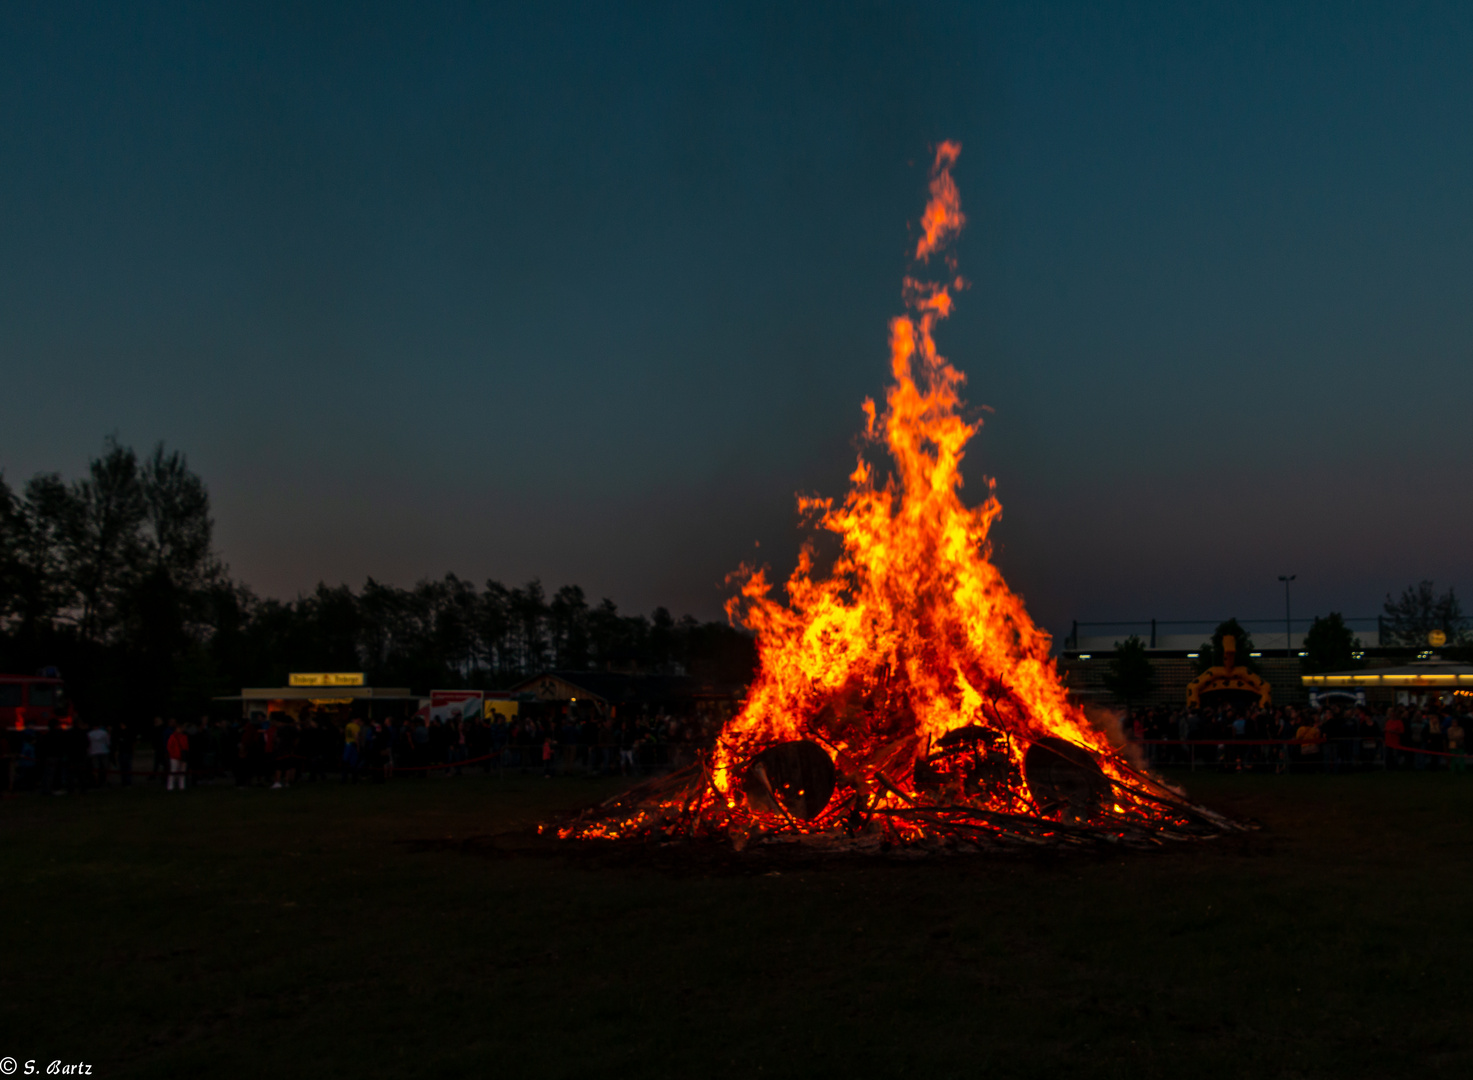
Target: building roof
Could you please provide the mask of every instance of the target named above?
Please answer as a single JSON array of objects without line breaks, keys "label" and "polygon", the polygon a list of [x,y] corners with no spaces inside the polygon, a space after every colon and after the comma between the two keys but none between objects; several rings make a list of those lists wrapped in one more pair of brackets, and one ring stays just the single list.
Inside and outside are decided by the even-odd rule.
[{"label": "building roof", "polygon": [[1473,665],[1434,660],[1428,660],[1397,667],[1379,668],[1301,676],[1303,684],[1310,687],[1356,686],[1415,687],[1431,689],[1473,687]]},{"label": "building roof", "polygon": [[400,700],[412,698],[409,688],[387,688],[356,686],[319,686],[243,688],[239,695],[214,698],[221,701],[252,700],[266,701],[275,700],[312,700],[331,699]]}]

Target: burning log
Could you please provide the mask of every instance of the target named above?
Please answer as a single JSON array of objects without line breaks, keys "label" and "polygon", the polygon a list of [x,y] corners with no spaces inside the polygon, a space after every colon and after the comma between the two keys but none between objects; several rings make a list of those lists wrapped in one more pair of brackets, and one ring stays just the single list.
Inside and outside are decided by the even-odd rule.
[{"label": "burning log", "polygon": [[[891,322],[891,384],[882,411],[867,400],[865,438],[889,452],[888,471],[861,454],[844,501],[802,497],[799,507],[840,540],[840,552],[825,577],[817,574],[813,547],[805,547],[779,603],[762,570],[751,570],[727,610],[757,632],[760,667],[741,711],[727,722],[712,753],[691,767],[642,785],[558,828],[562,838],[728,838],[735,847],[789,842],[834,851],[891,849],[1015,850],[1041,847],[1143,846],[1216,835],[1240,828],[1134,767],[1069,697],[1050,656],[1050,642],[991,562],[988,531],[1002,508],[993,494],[971,507],[961,499],[961,460],[978,424],[963,419],[962,376],[937,350],[932,331],[953,309],[950,289],[963,283],[907,280],[904,291],[911,313]],[[951,171],[960,147],[946,142],[938,148],[916,259],[928,263],[960,230],[963,220]]]},{"label": "burning log", "polygon": [[[668,776],[655,778],[582,813],[557,830],[563,838],[729,839],[739,851],[755,845],[792,844],[839,853],[907,848],[1005,852],[1041,849],[1152,848],[1169,841],[1201,839],[1246,828],[1187,800],[1146,775],[1128,770],[1120,779],[1109,775],[1086,749],[1059,739],[1040,739],[1023,754],[1022,780],[1030,810],[1021,814],[993,808],[1018,794],[1006,786],[1016,774],[1009,771],[985,774],[971,786],[927,780],[913,797],[882,773],[875,771],[873,786],[839,774],[827,752],[814,741],[794,740],[767,748],[746,763],[741,802],[725,806],[704,759]],[[965,748],[997,737],[967,732],[928,757],[931,777],[948,775],[934,764],[966,762]]]},{"label": "burning log", "polygon": [[1049,736],[1036,741],[1024,754],[1023,771],[1036,804],[1046,813],[1057,810],[1063,818],[1073,821],[1089,821],[1110,789],[1105,775],[1088,751],[1055,737]]},{"label": "burning log", "polygon": [[818,744],[808,740],[797,740],[777,744],[762,751],[748,764],[743,789],[749,804],[760,812],[781,813],[797,820],[810,821],[818,817],[827,806],[834,792],[836,776],[834,762]]}]

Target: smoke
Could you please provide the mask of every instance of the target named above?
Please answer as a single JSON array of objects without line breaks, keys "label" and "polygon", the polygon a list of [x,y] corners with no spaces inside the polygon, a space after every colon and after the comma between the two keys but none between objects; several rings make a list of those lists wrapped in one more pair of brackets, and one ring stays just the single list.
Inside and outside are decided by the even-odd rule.
[{"label": "smoke", "polygon": [[1082,709],[1088,723],[1105,736],[1113,748],[1124,756],[1135,769],[1142,772],[1149,772],[1143,753],[1139,746],[1127,737],[1124,726],[1125,712],[1090,702],[1082,703]]}]

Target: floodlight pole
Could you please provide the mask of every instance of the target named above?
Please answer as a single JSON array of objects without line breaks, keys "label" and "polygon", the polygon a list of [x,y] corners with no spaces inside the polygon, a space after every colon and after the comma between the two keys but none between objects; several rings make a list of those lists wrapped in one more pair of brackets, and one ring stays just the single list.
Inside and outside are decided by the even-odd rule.
[{"label": "floodlight pole", "polygon": [[1292,627],[1290,597],[1290,583],[1294,581],[1297,575],[1290,575],[1286,576],[1280,575],[1277,579],[1285,584],[1286,610],[1286,657],[1292,657],[1293,653],[1292,646]]}]

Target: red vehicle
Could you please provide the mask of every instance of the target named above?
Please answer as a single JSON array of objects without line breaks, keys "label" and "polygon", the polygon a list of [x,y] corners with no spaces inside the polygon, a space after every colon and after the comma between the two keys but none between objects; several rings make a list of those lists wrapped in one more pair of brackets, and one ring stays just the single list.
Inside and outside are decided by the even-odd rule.
[{"label": "red vehicle", "polygon": [[52,719],[57,719],[62,727],[71,727],[72,713],[63,682],[59,677],[45,676],[0,675],[0,729],[46,728]]}]

